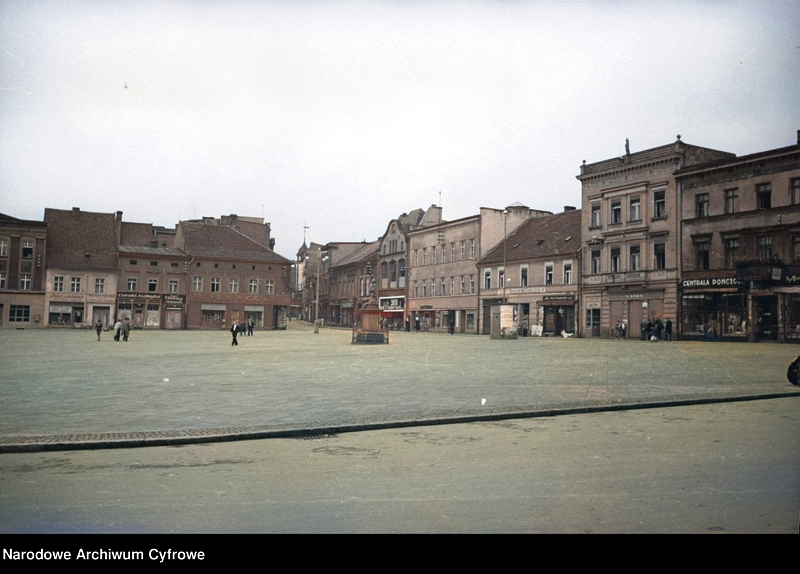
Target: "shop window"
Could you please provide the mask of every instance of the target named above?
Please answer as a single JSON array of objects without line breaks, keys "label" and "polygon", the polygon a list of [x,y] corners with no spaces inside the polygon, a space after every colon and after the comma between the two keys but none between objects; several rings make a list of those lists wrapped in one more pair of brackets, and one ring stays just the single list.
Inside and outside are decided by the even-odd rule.
[{"label": "shop window", "polygon": [[621,224],[622,220],[621,201],[615,201],[611,203],[611,224]]},{"label": "shop window", "polygon": [[20,290],[31,290],[31,274],[20,274]]},{"label": "shop window", "polygon": [[211,278],[211,292],[219,292],[220,290],[220,279],[218,278]]},{"label": "shop window", "polygon": [[739,238],[729,238],[725,240],[725,248],[726,268],[733,268],[740,257],[739,255],[740,251],[740,242]]},{"label": "shop window", "polygon": [[596,228],[601,227],[601,208],[600,204],[594,204],[591,208],[591,221],[590,228]]},{"label": "shop window", "polygon": [[772,240],[771,236],[762,236],[757,239],[758,252],[758,256],[759,260],[763,261],[767,261],[771,260],[772,256],[771,246],[772,244]]},{"label": "shop window", "polygon": [[572,284],[572,263],[564,263],[563,270],[563,282],[566,286]]},{"label": "shop window", "polygon": [[34,250],[34,244],[32,240],[22,240],[21,245],[22,243],[22,259],[32,259]]},{"label": "shop window", "polygon": [[709,217],[709,194],[704,193],[702,194],[697,194],[695,197],[695,216],[699,218]]},{"label": "shop window", "polygon": [[30,305],[10,305],[9,312],[9,322],[30,322]]},{"label": "shop window", "polygon": [[620,264],[620,258],[621,250],[618,246],[610,249],[611,257],[611,273],[617,273],[621,271]]},{"label": "shop window", "polygon": [[728,189],[724,191],[725,197],[725,214],[733,214],[738,212],[738,188],[734,188],[732,189]]},{"label": "shop window", "polygon": [[599,274],[601,271],[601,250],[593,250],[591,253],[591,274]]},{"label": "shop window", "polygon": [[641,221],[641,201],[639,196],[630,198],[629,208],[630,212],[629,222]]},{"label": "shop window", "polygon": [[771,183],[764,183],[756,185],[756,197],[757,209],[767,209],[771,208]]},{"label": "shop window", "polygon": [[53,281],[53,291],[56,292],[63,292],[64,290],[64,277],[62,276],[54,276]]},{"label": "shop window", "polygon": [[630,271],[639,271],[640,267],[640,245],[631,245],[629,248],[629,255],[630,263],[629,267]]},{"label": "shop window", "polygon": [[667,217],[666,209],[665,190],[654,192],[654,218],[657,219]]},{"label": "shop window", "polygon": [[105,278],[95,278],[95,294],[104,294],[105,292]]},{"label": "shop window", "polygon": [[800,178],[791,178],[789,184],[790,201],[792,205],[800,205]]},{"label": "shop window", "polygon": [[707,240],[695,241],[695,269],[700,270],[704,270],[709,269],[709,241]]},{"label": "shop window", "polygon": [[521,267],[520,272],[520,284],[523,288],[528,286],[528,267]]},{"label": "shop window", "polygon": [[666,247],[665,243],[658,243],[654,245],[654,263],[655,269],[660,270],[666,269]]},{"label": "shop window", "polygon": [[553,285],[554,268],[553,264],[546,264],[544,273],[545,277],[545,285]]},{"label": "shop window", "polygon": [[172,293],[178,293],[179,289],[179,280],[177,279],[170,279],[169,282],[169,292]]},{"label": "shop window", "polygon": [[136,291],[137,289],[137,279],[135,278],[128,278],[127,281],[127,290],[130,291]]},{"label": "shop window", "polygon": [[71,280],[70,288],[70,292],[75,293],[80,293],[81,291],[81,278],[79,277],[72,277]]},{"label": "shop window", "polygon": [[152,278],[151,277],[148,281],[148,292],[152,292],[154,293],[158,291],[158,279]]}]

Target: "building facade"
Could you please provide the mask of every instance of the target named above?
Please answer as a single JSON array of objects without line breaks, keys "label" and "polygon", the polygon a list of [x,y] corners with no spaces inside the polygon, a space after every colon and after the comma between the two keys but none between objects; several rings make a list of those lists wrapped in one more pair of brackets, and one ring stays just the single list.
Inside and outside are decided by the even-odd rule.
[{"label": "building facade", "polygon": [[673,144],[631,153],[626,142],[626,152],[623,156],[581,166],[581,173],[577,177],[582,187],[581,232],[581,292],[579,308],[582,315],[584,336],[610,336],[618,322],[625,324],[627,337],[642,337],[641,325],[647,320],[670,319],[675,323],[678,315],[678,283],[680,271],[680,204],[674,175],[679,169],[711,161],[734,158],[734,154],[686,144],[679,137]]},{"label": "building facade", "polygon": [[800,131],[797,144],[740,157],[686,167],[676,173],[681,203],[681,230],[680,336],[690,339],[800,342]]},{"label": "building facade", "polygon": [[564,213],[528,219],[485,255],[478,263],[480,305],[483,310],[482,332],[489,335],[491,328],[491,307],[503,304],[512,304],[512,327],[521,335],[560,335],[562,331],[572,334],[578,333],[578,255],[581,244],[581,212],[568,206]]},{"label": "building facade", "polygon": [[348,255],[339,259],[329,267],[328,274],[329,287],[327,304],[329,309],[328,323],[337,326],[353,327],[357,319],[358,310],[367,302],[375,287],[375,275],[378,264],[378,257],[379,241],[365,243]]},{"label": "building facade", "polygon": [[47,324],[45,299],[47,227],[44,222],[22,220],[0,213],[0,328],[41,328]]}]

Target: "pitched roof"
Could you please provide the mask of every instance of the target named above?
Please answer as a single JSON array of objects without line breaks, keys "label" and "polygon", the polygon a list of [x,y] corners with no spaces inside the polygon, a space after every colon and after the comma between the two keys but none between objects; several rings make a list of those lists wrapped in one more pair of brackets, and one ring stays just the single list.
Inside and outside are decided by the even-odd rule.
[{"label": "pitched roof", "polygon": [[[506,238],[505,262],[543,258],[576,253],[581,245],[580,225],[581,221],[581,210],[572,210],[557,214],[528,219]],[[504,259],[503,240],[491,250],[479,261],[479,265],[503,263]]]},{"label": "pitched roof", "polygon": [[357,263],[378,252],[380,241],[373,241],[375,242],[365,243],[363,246],[339,260],[333,267],[338,267]]},{"label": "pitched roof", "polygon": [[273,252],[272,250],[227,226],[221,225],[180,221],[175,246],[192,256],[199,257],[222,259],[232,259],[287,264],[291,261]]}]

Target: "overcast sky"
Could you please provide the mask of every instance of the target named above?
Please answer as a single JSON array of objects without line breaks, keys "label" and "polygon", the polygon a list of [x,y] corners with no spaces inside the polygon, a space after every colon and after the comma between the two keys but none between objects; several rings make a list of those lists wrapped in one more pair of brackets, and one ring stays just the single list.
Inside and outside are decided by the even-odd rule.
[{"label": "overcast sky", "polygon": [[305,224],[309,242],[375,240],[383,233],[390,218],[441,201],[445,220],[473,215],[481,206],[502,208],[516,201],[555,212],[580,203],[579,165],[622,155],[627,137],[633,152],[673,142],[677,133],[688,143],[744,154],[795,144],[800,122],[800,6],[797,0],[732,2],[410,2],[181,2],[0,0],[0,213],[40,221],[45,207],[124,213],[124,220],[172,226],[179,220],[234,213],[264,218],[271,223],[277,252],[291,259],[302,243]]}]

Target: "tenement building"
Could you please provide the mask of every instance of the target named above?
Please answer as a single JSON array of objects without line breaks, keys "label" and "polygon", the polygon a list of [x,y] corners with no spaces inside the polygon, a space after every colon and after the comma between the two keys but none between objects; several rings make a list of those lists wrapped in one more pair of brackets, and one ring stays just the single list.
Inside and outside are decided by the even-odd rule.
[{"label": "tenement building", "polygon": [[378,253],[379,241],[374,241],[367,243],[363,243],[359,248],[338,260],[329,267],[328,305],[330,310],[328,321],[331,325],[352,327],[355,323],[358,311],[369,299],[375,284],[375,274],[378,262]]},{"label": "tenement building", "polygon": [[638,152],[631,153],[627,141],[625,155],[589,164],[584,162],[577,177],[582,187],[581,234],[581,263],[580,308],[583,314],[585,336],[609,336],[616,325],[621,322],[627,325],[626,334],[630,337],[641,337],[640,325],[646,320],[669,319],[676,324],[678,315],[679,247],[681,207],[674,174],[681,169],[712,161],[736,158],[734,154],[686,144],[678,137],[674,143]]},{"label": "tenement building", "polygon": [[47,227],[43,222],[18,219],[4,214],[0,214],[0,328],[36,328],[46,326],[45,299],[45,276]]},{"label": "tenement building", "polygon": [[122,212],[110,213],[85,212],[74,206],[71,210],[45,209],[44,222],[47,227],[47,261],[45,302],[46,324],[51,327],[65,327],[80,328],[93,326],[99,320],[106,329],[115,322],[115,308],[117,288],[118,243],[121,231]]},{"label": "tenement building", "polygon": [[[523,336],[530,334],[550,336],[565,333],[578,334],[577,295],[579,265],[577,257],[581,244],[581,212],[567,206],[564,213],[528,219],[485,255],[478,263],[481,305],[485,310],[492,304],[512,304],[513,327]],[[488,318],[483,319],[483,330],[487,335],[490,327]]]},{"label": "tenement building", "polygon": [[800,131],[797,144],[741,157],[729,158],[684,167],[674,174],[680,191],[682,278],[680,285],[680,329],[682,338],[701,338],[709,340],[731,340],[800,342]]}]

